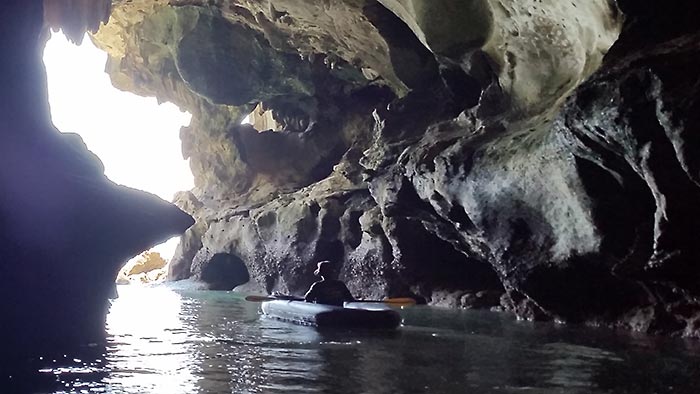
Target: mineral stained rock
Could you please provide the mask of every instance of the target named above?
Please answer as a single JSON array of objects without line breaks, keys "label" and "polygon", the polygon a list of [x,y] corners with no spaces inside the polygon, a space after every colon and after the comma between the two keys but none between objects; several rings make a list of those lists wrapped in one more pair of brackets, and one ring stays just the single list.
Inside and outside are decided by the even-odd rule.
[{"label": "mineral stained rock", "polygon": [[[698,79],[698,27],[691,17],[699,6],[688,0],[670,8],[653,1],[472,0],[468,1],[371,0],[277,1],[130,1],[115,1],[111,19],[92,39],[110,54],[107,68],[115,87],[173,102],[193,114],[192,124],[181,131],[183,155],[189,159],[197,187],[178,196],[176,204],[196,218],[196,225],[187,231],[170,266],[171,279],[194,278],[218,290],[247,283],[247,289],[301,294],[311,282],[316,260],[336,260],[338,274],[358,297],[412,295],[440,305],[505,309],[523,318],[616,325],[641,331],[699,336],[698,249],[693,230],[700,216],[695,203],[699,184],[696,135]],[[262,131],[240,121],[255,108],[271,112],[276,128]]]},{"label": "mineral stained rock", "polygon": [[3,60],[0,65],[0,182],[3,186],[0,196],[0,314],[0,334],[5,340],[2,353],[11,360],[15,351],[30,352],[36,347],[46,348],[68,343],[98,341],[104,337],[104,320],[109,298],[114,296],[116,272],[128,258],[187,229],[194,222],[189,215],[154,195],[114,184],[104,176],[102,163],[86,147],[78,135],[59,133],[50,123],[44,73],[41,57],[45,34],[41,1],[11,1],[0,6],[0,33],[5,38],[0,45]]}]

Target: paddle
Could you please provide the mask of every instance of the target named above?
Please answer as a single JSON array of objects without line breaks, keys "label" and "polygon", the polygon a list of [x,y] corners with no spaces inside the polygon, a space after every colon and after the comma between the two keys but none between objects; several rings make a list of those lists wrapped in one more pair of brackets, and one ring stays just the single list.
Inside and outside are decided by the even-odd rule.
[{"label": "paddle", "polygon": [[[413,305],[417,302],[412,298],[406,297],[401,298],[388,298],[381,300],[357,300],[354,302],[379,303],[384,303],[396,306],[402,306]],[[250,295],[245,297],[245,301],[259,302],[277,300],[286,300],[303,301],[303,299],[301,298],[290,296],[266,296]]]},{"label": "paddle", "polygon": [[245,301],[260,302],[276,300],[284,300],[303,301],[303,299],[301,298],[290,296],[264,296],[254,295],[250,295],[245,297]]}]

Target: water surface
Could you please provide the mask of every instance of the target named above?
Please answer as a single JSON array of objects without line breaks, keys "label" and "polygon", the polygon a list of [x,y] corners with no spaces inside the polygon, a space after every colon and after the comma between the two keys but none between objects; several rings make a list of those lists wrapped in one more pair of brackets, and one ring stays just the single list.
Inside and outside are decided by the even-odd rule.
[{"label": "water surface", "polygon": [[258,304],[244,301],[230,292],[174,291],[165,287],[122,286],[107,318],[108,343],[87,346],[57,355],[43,355],[24,361],[31,372],[4,377],[5,392],[70,393],[370,393],[683,393],[700,393],[700,353],[693,349],[694,343],[631,336],[600,329],[576,328],[519,322],[504,314],[412,307],[401,309],[405,324],[396,332],[324,331],[260,317]]}]

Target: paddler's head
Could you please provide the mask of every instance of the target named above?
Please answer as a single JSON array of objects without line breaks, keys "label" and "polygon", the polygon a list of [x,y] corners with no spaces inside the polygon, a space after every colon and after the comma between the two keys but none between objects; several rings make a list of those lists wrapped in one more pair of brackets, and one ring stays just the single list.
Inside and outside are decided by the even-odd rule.
[{"label": "paddler's head", "polygon": [[329,261],[322,261],[317,263],[317,268],[314,272],[315,276],[325,277],[329,277],[331,274],[331,262]]}]

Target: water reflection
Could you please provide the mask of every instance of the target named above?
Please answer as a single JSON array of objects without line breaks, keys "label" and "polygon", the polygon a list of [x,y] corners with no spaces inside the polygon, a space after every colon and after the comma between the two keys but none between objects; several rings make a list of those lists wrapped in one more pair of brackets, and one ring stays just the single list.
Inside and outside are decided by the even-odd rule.
[{"label": "water reflection", "polygon": [[206,339],[200,337],[188,327],[188,319],[191,315],[187,309],[188,301],[183,299],[180,295],[164,287],[122,286],[119,292],[120,298],[113,304],[107,317],[107,331],[109,335],[107,345],[107,360],[110,373],[104,383],[119,392],[161,392],[165,393],[188,392],[195,392],[198,371],[194,370],[190,364],[193,350],[198,342]]},{"label": "water reflection", "polygon": [[110,392],[121,393],[288,393],[292,392],[347,393],[642,393],[694,392],[700,380],[697,364],[700,357],[677,342],[668,340],[636,339],[607,331],[515,322],[506,316],[487,313],[463,312],[414,307],[402,310],[405,324],[399,331],[377,332],[322,330],[290,324],[260,317],[258,304],[243,301],[226,292],[175,292],[165,288],[125,287],[120,289],[121,296],[113,305],[107,320],[107,338],[104,344],[94,344],[67,351],[38,356],[15,363],[11,370],[3,366],[3,392],[84,393]]}]

